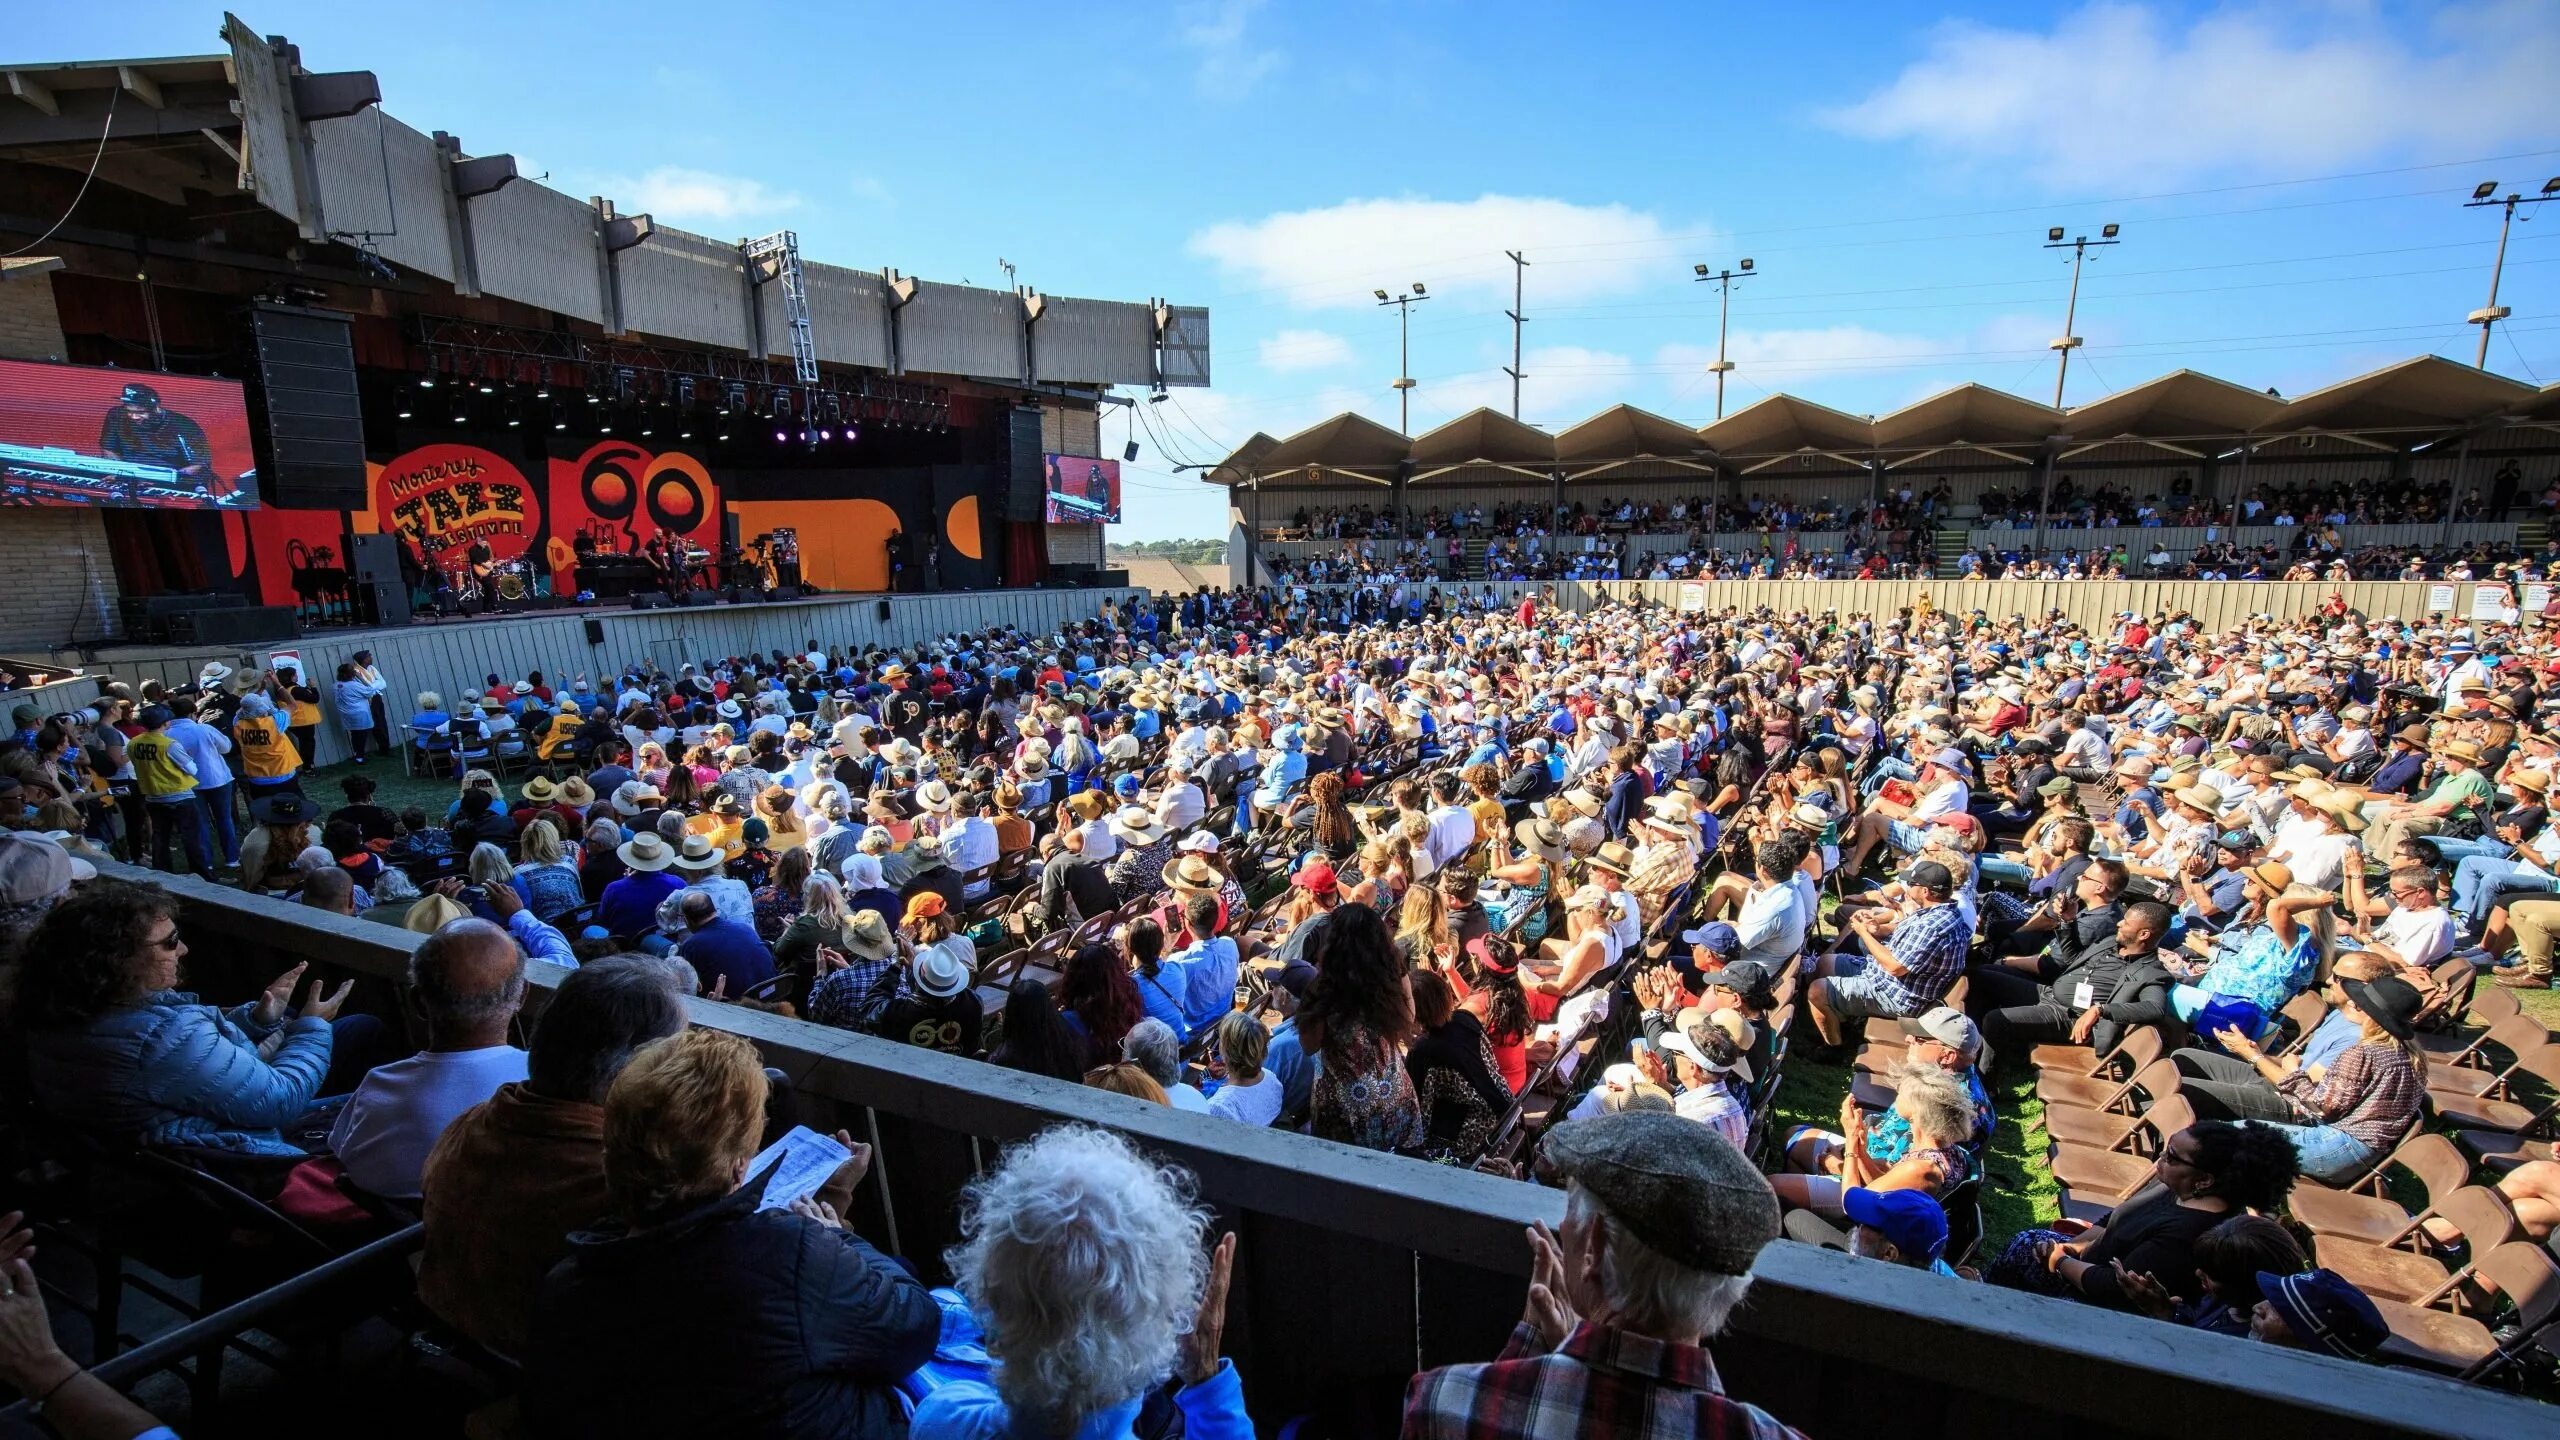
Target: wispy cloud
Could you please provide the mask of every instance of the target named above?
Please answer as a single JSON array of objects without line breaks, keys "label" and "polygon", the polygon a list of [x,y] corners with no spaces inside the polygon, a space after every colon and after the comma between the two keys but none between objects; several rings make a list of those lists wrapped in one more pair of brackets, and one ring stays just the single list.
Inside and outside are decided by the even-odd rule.
[{"label": "wispy cloud", "polygon": [[1354,355],[1349,342],[1341,336],[1327,331],[1307,329],[1286,329],[1264,338],[1259,342],[1258,355],[1262,368],[1275,373],[1288,373],[1336,368],[1350,363]]},{"label": "wispy cloud", "polygon": [[852,177],[848,182],[848,189],[855,198],[880,208],[889,208],[895,205],[895,197],[885,181],[874,175],[860,174]]},{"label": "wispy cloud", "polygon": [[1855,137],[1916,143],[1951,160],[2018,167],[2055,188],[2164,183],[2204,177],[2308,174],[2382,157],[2449,158],[2560,128],[2560,93],[2548,81],[2560,67],[2560,9],[2543,0],[2497,0],[2439,10],[2412,34],[2393,29],[2390,12],[2357,5],[2242,5],[2188,19],[2161,7],[2130,3],[2089,4],[2041,32],[1958,20],[1936,28],[1922,53],[1888,83],[1855,102],[1821,112],[1823,123]]},{"label": "wispy cloud", "polygon": [[612,199],[624,213],[648,213],[661,222],[678,225],[723,225],[733,222],[782,216],[804,205],[799,193],[775,189],[756,179],[668,165],[637,176],[607,176],[597,181],[594,192]]},{"label": "wispy cloud", "polygon": [[1487,195],[1461,202],[1423,198],[1355,199],[1328,206],[1212,225],[1192,235],[1187,247],[1239,281],[1268,290],[1299,309],[1354,308],[1370,304],[1372,288],[1424,282],[1434,294],[1480,293],[1510,297],[1513,271],[1502,251],[1517,248],[1529,254],[1535,303],[1559,303],[1627,292],[1660,277],[1670,258],[1666,228],[1655,216],[1620,204],[1586,206],[1555,198]]},{"label": "wispy cloud", "polygon": [[1194,56],[1194,86],[1202,96],[1217,99],[1238,99],[1248,94],[1285,64],[1285,53],[1257,41],[1250,32],[1253,16],[1262,8],[1263,0],[1196,0],[1182,7],[1175,33],[1177,42]]}]

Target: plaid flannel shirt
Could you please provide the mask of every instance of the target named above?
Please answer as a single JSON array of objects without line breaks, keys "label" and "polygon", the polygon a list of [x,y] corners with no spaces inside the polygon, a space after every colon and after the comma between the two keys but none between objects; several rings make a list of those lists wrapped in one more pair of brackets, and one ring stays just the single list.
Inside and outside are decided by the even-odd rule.
[{"label": "plaid flannel shirt", "polygon": [[1873,972],[1877,986],[1899,991],[1902,1013],[1915,1014],[1937,1003],[1961,976],[1971,941],[1971,930],[1958,906],[1951,903],[1926,908],[1898,923],[1891,934],[1888,946],[1896,962],[1906,968],[1898,977],[1876,967]]},{"label": "plaid flannel shirt", "polygon": [[1445,1367],[1417,1375],[1408,1387],[1402,1434],[1405,1440],[1568,1440],[1605,1435],[1617,1440],[1804,1440],[1800,1434],[1755,1407],[1725,1397],[1713,1361],[1706,1350],[1585,1323],[1578,1326],[1553,1353],[1544,1352],[1532,1327],[1519,1325],[1499,1358],[1489,1363]]}]

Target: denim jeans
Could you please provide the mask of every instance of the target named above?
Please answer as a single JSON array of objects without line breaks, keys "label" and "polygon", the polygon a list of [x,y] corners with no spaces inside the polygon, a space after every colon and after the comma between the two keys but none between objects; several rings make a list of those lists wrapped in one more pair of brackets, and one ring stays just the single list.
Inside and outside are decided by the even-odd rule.
[{"label": "denim jeans", "polygon": [[1886,781],[1896,779],[1911,781],[1917,779],[1917,769],[1908,762],[1890,756],[1879,759],[1875,768],[1861,784],[1861,797],[1872,798]]},{"label": "denim jeans", "polygon": [[2484,924],[2500,892],[2532,890],[2548,893],[2554,889],[2553,881],[2540,876],[2523,874],[2523,862],[2481,854],[2463,858],[2457,864],[2453,879],[2454,907],[2473,926]]},{"label": "denim jeans", "polygon": [[172,840],[182,841],[189,870],[209,881],[213,876],[209,836],[203,806],[195,794],[191,793],[171,800],[154,800],[147,803],[151,834],[153,868],[171,870]]},{"label": "denim jeans", "polygon": [[204,811],[212,843],[218,847],[224,864],[236,866],[239,860],[239,830],[233,807],[234,784],[228,783],[215,787],[200,787],[195,794]]},{"label": "denim jeans", "polygon": [[2506,857],[2514,853],[2514,848],[2493,838],[2466,839],[2437,836],[2432,838],[2433,845],[2444,862],[2457,865],[2461,860],[2476,856]]},{"label": "denim jeans", "polygon": [[2001,883],[2015,886],[2022,889],[2032,881],[2032,873],[2024,863],[2004,857],[1986,854],[1976,858],[1977,870],[1984,884]]},{"label": "denim jeans", "polygon": [[2275,1127],[2295,1146],[2303,1175],[2330,1185],[2345,1185],[2360,1177],[2370,1165],[2374,1155],[2373,1149],[2338,1127],[2279,1124]]}]

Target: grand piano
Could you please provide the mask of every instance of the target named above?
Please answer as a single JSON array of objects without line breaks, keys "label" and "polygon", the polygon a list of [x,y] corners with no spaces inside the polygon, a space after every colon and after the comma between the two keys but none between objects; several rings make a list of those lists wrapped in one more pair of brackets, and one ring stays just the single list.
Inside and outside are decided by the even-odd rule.
[{"label": "grand piano", "polygon": [[81,454],[66,448],[0,443],[0,506],[75,505],[245,510],[258,508],[254,470],[243,474],[230,495],[216,495],[206,484],[181,476],[176,469]]}]

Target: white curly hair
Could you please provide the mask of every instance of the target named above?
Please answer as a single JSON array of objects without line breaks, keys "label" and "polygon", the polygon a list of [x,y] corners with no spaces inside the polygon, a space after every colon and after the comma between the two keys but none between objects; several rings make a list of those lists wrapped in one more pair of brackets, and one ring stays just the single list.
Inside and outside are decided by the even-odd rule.
[{"label": "white curly hair", "polygon": [[971,1302],[997,1366],[993,1382],[1014,1418],[1046,1433],[1072,1433],[1089,1417],[1134,1398],[1172,1371],[1207,1284],[1206,1211],[1194,1205],[1188,1172],[1152,1162],[1118,1134],[1088,1127],[1060,1125],[1015,1148],[963,1195],[960,1244],[946,1255],[957,1286]]}]

